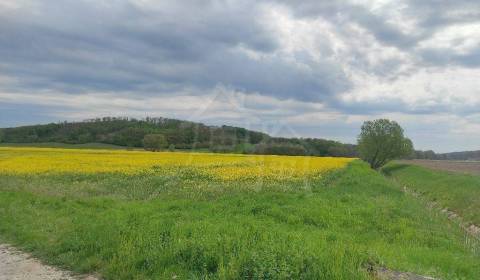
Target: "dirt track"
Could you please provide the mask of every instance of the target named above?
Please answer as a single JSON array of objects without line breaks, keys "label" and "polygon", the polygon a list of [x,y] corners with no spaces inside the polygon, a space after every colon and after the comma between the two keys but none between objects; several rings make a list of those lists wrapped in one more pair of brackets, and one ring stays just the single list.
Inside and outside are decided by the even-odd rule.
[{"label": "dirt track", "polygon": [[29,255],[19,251],[8,245],[0,244],[0,280],[81,280],[93,280],[97,279],[91,276],[75,277],[71,273],[49,266],[43,264]]},{"label": "dirt track", "polygon": [[419,165],[425,167],[433,169],[448,171],[460,173],[464,173],[476,175],[480,175],[480,161],[458,161],[436,160],[405,160],[400,162],[402,163]]}]

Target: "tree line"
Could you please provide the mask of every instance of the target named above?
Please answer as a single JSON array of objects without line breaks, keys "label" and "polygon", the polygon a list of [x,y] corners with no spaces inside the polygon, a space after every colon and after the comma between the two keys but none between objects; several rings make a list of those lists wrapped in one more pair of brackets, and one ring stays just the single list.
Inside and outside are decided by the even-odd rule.
[{"label": "tree line", "polygon": [[298,155],[357,157],[355,145],[341,143],[336,141],[313,138],[291,138],[273,137],[265,133],[249,130],[244,128],[229,126],[209,126],[201,123],[165,118],[156,118],[148,117],[144,119],[109,117],[104,117],[77,122],[65,122],[0,129],[0,142],[9,143],[31,143],[54,142],[72,144],[103,143],[135,148],[144,148],[151,151],[171,149],[207,150],[213,152],[255,154]]},{"label": "tree line", "polygon": [[480,150],[474,151],[453,152],[451,153],[435,153],[434,151],[430,150],[425,151],[417,150],[409,158],[413,159],[417,159],[440,160],[459,160],[463,161],[468,160],[480,160]]},{"label": "tree line", "polygon": [[327,156],[338,157],[359,157],[368,163],[374,169],[379,169],[391,160],[398,159],[462,160],[480,160],[480,151],[476,151],[438,154],[432,151],[422,151],[414,150],[412,141],[404,135],[404,131],[397,122],[386,119],[380,119],[364,122],[357,140],[357,145],[345,144],[335,141],[315,138],[292,138],[272,137],[264,133],[231,126],[208,126],[201,123],[165,118],[154,118],[148,117],[144,119],[105,117],[76,122],[65,122],[0,129],[0,143],[35,143],[54,142],[72,144],[101,143],[129,147],[143,148],[152,151],[184,149],[195,150],[207,150],[212,152],[254,154]]}]

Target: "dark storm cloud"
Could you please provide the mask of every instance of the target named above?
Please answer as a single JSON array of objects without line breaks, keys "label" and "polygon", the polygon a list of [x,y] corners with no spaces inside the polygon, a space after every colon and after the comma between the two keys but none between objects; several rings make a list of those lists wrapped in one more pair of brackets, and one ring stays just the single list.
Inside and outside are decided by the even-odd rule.
[{"label": "dark storm cloud", "polygon": [[[306,64],[298,64],[273,54],[278,46],[277,38],[261,23],[258,8],[253,2],[233,4],[203,1],[163,4],[156,10],[122,1],[116,1],[113,8],[80,1],[69,1],[63,4],[44,2],[33,15],[21,10],[11,14],[0,14],[0,58],[2,62],[1,74],[15,77],[23,81],[20,86],[29,89],[54,89],[69,93],[95,91],[135,91],[139,94],[158,93],[182,87],[194,87],[206,89],[222,84],[236,89],[284,98],[291,98],[308,101],[324,99],[349,88],[350,84],[340,67],[330,62],[310,62]],[[258,53],[262,58],[253,58],[241,49]]]},{"label": "dark storm cloud", "polygon": [[[480,67],[479,48],[460,54],[449,48],[419,48],[419,43],[429,38],[436,32],[453,24],[479,22],[480,5],[479,1],[407,1],[401,11],[404,16],[415,20],[414,32],[404,31],[399,22],[391,21],[387,9],[374,12],[370,6],[349,3],[345,1],[301,1],[279,0],[249,1],[77,1],[70,0],[61,2],[25,1],[31,5],[0,12],[0,75],[15,78],[15,83],[1,83],[0,88],[13,92],[26,92],[38,90],[54,90],[65,93],[106,92],[134,92],[139,95],[163,94],[191,87],[203,93],[221,84],[233,89],[286,99],[305,101],[325,102],[340,109],[345,107],[335,98],[340,94],[353,89],[354,85],[344,68],[383,79],[394,79],[408,72],[403,66],[409,63],[404,57],[391,57],[373,65],[366,59],[371,54],[354,44],[370,45],[374,42],[349,28],[352,23],[360,26],[380,44],[395,48],[413,57],[417,65],[447,66],[452,64],[472,68]],[[351,56],[347,62],[336,60],[331,42],[318,37],[322,56],[315,58],[303,53],[296,53],[288,57],[281,52],[281,38],[270,29],[263,14],[262,5],[283,5],[297,18],[321,18],[329,22],[346,38],[357,38],[356,42],[350,46],[350,53],[341,56]],[[369,111],[369,104],[360,104],[354,111]],[[377,106],[376,110],[391,110],[389,105]],[[397,110],[409,110],[401,105]]]}]

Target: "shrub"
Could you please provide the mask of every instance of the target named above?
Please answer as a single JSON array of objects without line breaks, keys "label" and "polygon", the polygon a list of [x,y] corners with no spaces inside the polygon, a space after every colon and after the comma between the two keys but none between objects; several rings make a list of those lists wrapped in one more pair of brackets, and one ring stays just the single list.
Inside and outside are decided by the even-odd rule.
[{"label": "shrub", "polygon": [[390,161],[397,158],[409,155],[413,152],[413,145],[410,139],[404,137],[404,132],[400,125],[397,122],[386,119],[379,119],[372,121],[367,121],[362,125],[361,132],[358,138],[358,150],[361,158],[370,164],[371,168],[378,169]]}]

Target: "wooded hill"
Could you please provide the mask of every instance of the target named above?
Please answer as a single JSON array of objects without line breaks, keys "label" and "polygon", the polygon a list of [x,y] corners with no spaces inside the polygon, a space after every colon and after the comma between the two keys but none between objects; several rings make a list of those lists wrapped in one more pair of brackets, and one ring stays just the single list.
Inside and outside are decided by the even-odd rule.
[{"label": "wooded hill", "polygon": [[55,142],[73,144],[81,144],[95,142],[130,147],[143,147],[146,135],[163,135],[167,142],[165,148],[176,149],[208,150],[214,152],[225,152],[259,154],[334,156],[342,156],[351,157],[356,156],[355,145],[345,144],[335,141],[311,138],[288,138],[272,137],[265,133],[248,130],[244,128],[228,126],[208,126],[201,123],[165,118],[149,118],[144,119],[105,117],[77,122],[65,122],[0,129],[0,142],[7,143],[36,143]]}]

